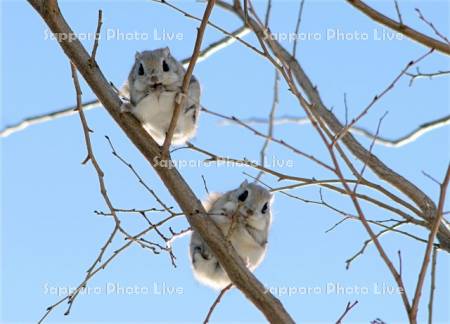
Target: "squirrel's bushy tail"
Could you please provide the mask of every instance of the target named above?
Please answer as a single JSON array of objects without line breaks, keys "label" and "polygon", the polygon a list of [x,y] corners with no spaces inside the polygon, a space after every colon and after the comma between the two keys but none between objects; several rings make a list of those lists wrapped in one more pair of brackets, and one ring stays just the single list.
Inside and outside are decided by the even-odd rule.
[{"label": "squirrel's bushy tail", "polygon": [[193,268],[193,272],[197,280],[206,285],[216,289],[222,289],[230,283],[228,276],[212,252],[197,232],[193,231],[190,246],[190,255]]}]

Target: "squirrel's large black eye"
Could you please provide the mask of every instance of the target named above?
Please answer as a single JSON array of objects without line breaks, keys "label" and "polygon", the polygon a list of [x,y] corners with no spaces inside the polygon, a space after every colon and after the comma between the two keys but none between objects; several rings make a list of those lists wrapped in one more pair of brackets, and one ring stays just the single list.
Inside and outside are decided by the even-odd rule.
[{"label": "squirrel's large black eye", "polygon": [[261,211],[262,214],[265,214],[268,208],[268,203],[265,203]]},{"label": "squirrel's large black eye", "polygon": [[168,72],[169,70],[169,66],[165,60],[164,59],[162,63],[163,69],[164,72]]},{"label": "squirrel's large black eye", "polygon": [[243,193],[238,196],[238,200],[242,202],[243,202],[247,199],[248,195],[248,191],[246,189]]},{"label": "squirrel's large black eye", "polygon": [[142,64],[139,65],[138,74],[142,76],[143,74],[144,76],[144,69]]}]

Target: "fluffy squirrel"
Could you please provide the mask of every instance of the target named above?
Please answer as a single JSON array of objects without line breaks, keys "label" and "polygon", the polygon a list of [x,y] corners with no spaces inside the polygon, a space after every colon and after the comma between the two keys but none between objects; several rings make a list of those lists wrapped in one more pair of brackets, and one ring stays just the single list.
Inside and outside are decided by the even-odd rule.
[{"label": "fluffy squirrel", "polygon": [[[271,204],[274,196],[266,189],[254,183],[244,181],[237,189],[229,191],[221,195],[211,193],[205,205],[208,215],[222,231],[225,237],[229,240],[249,269],[253,271],[263,261],[267,247],[269,229],[271,222]],[[231,282],[228,276],[210,249],[197,232],[193,231],[190,244],[190,255],[194,276],[202,283],[216,289],[222,289]]]},{"label": "fluffy squirrel", "polygon": [[[172,118],[175,102],[181,100],[181,91],[184,76],[186,72],[183,66],[171,54],[168,47],[149,51],[137,52],[135,56],[135,62],[129,74],[127,87],[125,89],[129,96],[129,102],[123,104],[121,109],[132,113],[142,124],[159,145],[163,143]],[[200,86],[198,81],[193,75],[190,80],[187,96],[181,109],[172,140],[172,144],[182,144],[195,136],[200,108]]]}]

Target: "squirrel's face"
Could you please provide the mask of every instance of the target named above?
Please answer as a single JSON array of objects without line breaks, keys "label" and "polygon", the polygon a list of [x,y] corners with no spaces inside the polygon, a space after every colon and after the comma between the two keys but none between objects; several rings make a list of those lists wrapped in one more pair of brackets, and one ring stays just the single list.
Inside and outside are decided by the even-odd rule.
[{"label": "squirrel's face", "polygon": [[262,218],[270,216],[271,210],[271,204],[273,199],[273,195],[269,191],[258,185],[253,183],[250,184],[245,180],[233,194],[233,198],[239,206],[239,210],[240,214],[247,218],[257,219],[258,218]]},{"label": "squirrel's face", "polygon": [[149,87],[157,89],[158,87],[170,85],[180,81],[176,69],[176,65],[172,63],[174,59],[172,58],[168,48],[164,48],[151,51],[145,51],[141,53],[136,53],[134,69],[134,85],[137,90],[143,91]]}]

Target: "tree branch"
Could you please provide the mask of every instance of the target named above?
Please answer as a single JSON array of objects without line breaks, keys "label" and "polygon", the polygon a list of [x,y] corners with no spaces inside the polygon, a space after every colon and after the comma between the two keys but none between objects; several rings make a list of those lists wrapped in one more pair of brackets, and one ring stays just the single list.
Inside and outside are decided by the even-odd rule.
[{"label": "tree branch", "polygon": [[348,3],[375,21],[400,33],[430,49],[434,48],[435,49],[443,54],[450,55],[450,45],[443,42],[437,40],[419,32],[406,25],[401,22],[397,22],[377,11],[362,1],[358,0],[347,0]]},{"label": "tree branch", "polygon": [[[65,53],[69,57],[108,112],[152,166],[159,176],[186,216],[191,225],[202,237],[218,258],[235,286],[243,292],[251,301],[266,317],[268,321],[276,323],[293,323],[292,319],[278,299],[268,292],[265,288],[247,268],[242,260],[231,245],[224,238],[221,232],[215,224],[203,215],[206,213],[202,205],[177,169],[161,166],[161,157],[159,147],[152,137],[146,132],[137,119],[130,114],[120,114],[121,101],[97,66],[89,66],[88,62],[90,57],[78,39],[69,41],[61,39],[60,44]],[[27,0],[42,17],[53,33],[59,33],[69,35],[75,34],[62,16],[56,0]]]},{"label": "tree branch", "polygon": [[[431,131],[445,126],[450,125],[450,115],[446,115],[446,116],[424,123],[420,125],[405,135],[392,139],[380,136],[376,136],[373,132],[365,128],[359,127],[355,125],[348,130],[352,133],[363,136],[375,141],[375,144],[382,145],[387,147],[396,148],[412,143],[427,133]],[[310,123],[310,120],[306,117],[282,116],[273,120],[273,125],[294,124],[304,125]],[[265,118],[255,118],[242,119],[241,121],[247,125],[258,124],[268,124],[269,120]],[[236,124],[235,121],[225,120],[220,123],[226,125]]]},{"label": "tree branch", "polygon": [[447,190],[450,180],[450,164],[449,162],[447,169],[443,182],[440,185],[440,193],[437,212],[436,216],[434,220],[433,225],[429,234],[427,246],[425,252],[421,269],[419,273],[418,280],[411,308],[411,314],[410,316],[415,318],[417,315],[419,304],[420,299],[427,269],[429,264],[435,238],[438,231],[439,225],[443,216],[443,212],[445,203]]}]

